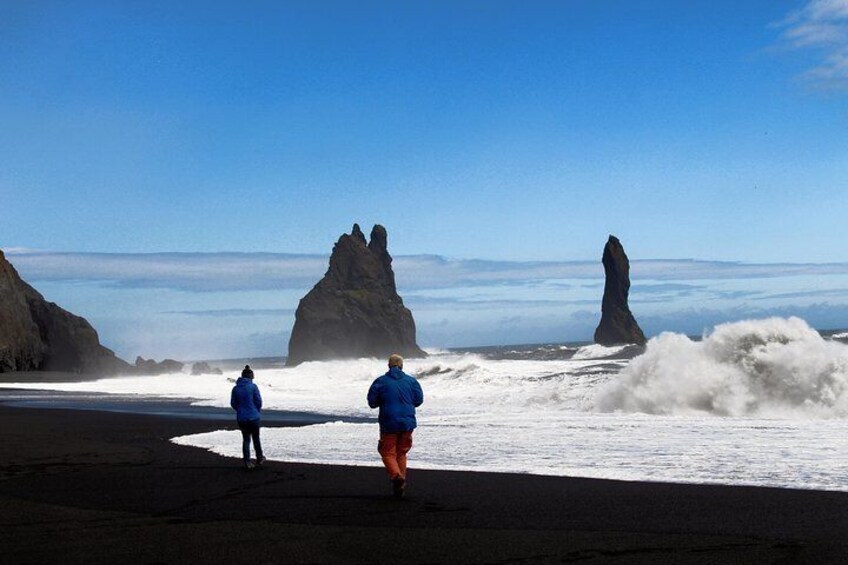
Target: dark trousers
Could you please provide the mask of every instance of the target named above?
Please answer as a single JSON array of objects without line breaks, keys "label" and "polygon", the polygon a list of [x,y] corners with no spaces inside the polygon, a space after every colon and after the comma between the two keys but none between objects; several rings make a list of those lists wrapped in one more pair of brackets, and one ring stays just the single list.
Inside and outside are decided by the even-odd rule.
[{"label": "dark trousers", "polygon": [[257,460],[262,459],[263,455],[260,439],[260,419],[247,421],[238,421],[238,425],[243,437],[243,457],[246,462],[250,460],[250,443],[252,438]]}]

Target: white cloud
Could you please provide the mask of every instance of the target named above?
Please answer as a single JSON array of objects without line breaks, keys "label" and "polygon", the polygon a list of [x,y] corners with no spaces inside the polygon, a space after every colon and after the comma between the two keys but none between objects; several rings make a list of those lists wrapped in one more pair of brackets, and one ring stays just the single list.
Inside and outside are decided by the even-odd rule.
[{"label": "white cloud", "polygon": [[[179,253],[133,254],[22,252],[10,259],[23,278],[32,284],[43,282],[90,282],[118,288],[162,288],[193,292],[310,289],[327,270],[328,256],[260,253]],[[452,259],[431,255],[395,257],[393,265],[398,285],[402,291],[500,285],[531,286],[546,282],[578,279],[603,280],[601,261],[539,261],[531,262]],[[848,263],[812,264],[763,264],[732,262],[688,260],[638,260],[630,262],[632,280],[677,281],[728,279],[753,279],[808,275],[848,274]]]},{"label": "white cloud", "polygon": [[10,255],[31,254],[38,253],[40,250],[30,248],[22,247],[6,247],[1,249],[5,255]]},{"label": "white cloud", "polygon": [[175,311],[166,311],[161,314],[167,314],[200,317],[230,318],[237,317],[248,317],[267,316],[271,317],[292,316],[295,314],[295,309],[291,308],[232,308],[228,309],[185,310]]},{"label": "white cloud", "polygon": [[848,89],[848,47],[839,52],[831,53],[825,60],[823,64],[809,70],[804,76],[816,83],[830,86],[841,90]]},{"label": "white cloud", "polygon": [[27,282],[60,281],[86,281],[127,288],[165,288],[198,292],[260,290],[309,287],[318,280],[327,268],[327,258],[319,255],[297,255],[254,253],[166,253],[144,254],[70,253],[20,253],[9,259]]},{"label": "white cloud", "polygon": [[848,90],[848,0],[812,0],[803,7],[789,14],[778,26],[783,28],[782,39],[790,47],[796,49],[816,49],[822,54],[819,62],[802,76],[817,86],[830,89]]}]

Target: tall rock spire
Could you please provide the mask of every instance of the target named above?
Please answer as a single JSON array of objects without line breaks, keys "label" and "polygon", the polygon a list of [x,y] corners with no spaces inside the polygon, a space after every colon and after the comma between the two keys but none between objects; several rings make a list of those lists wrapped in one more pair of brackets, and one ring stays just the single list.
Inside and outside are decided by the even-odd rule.
[{"label": "tall rock spire", "polygon": [[628,306],[628,296],[630,287],[629,270],[629,261],[619,240],[611,234],[604,250],[602,260],[605,272],[605,284],[602,305],[602,314],[600,322],[594,334],[594,341],[602,345],[635,344],[643,345],[646,341],[645,337]]},{"label": "tall rock spire", "polygon": [[384,357],[396,352],[406,357],[425,357],[426,353],[416,345],[416,330],[411,312],[404,305],[396,289],[391,257],[387,249],[387,232],[383,226],[375,225],[371,233],[371,240],[368,244],[359,226],[354,224],[351,234],[343,234],[335,244],[326,274],[299,303],[289,345],[287,365],[292,366],[307,361],[362,357]]}]

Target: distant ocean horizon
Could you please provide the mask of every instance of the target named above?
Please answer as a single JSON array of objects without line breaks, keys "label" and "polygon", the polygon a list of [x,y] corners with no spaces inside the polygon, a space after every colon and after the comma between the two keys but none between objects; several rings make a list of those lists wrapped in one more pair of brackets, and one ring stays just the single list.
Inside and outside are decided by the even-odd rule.
[{"label": "distant ocean horizon", "polygon": [[[594,344],[592,340],[526,343],[497,344],[476,346],[468,346],[446,347],[442,349],[424,347],[425,351],[444,351],[460,354],[464,353],[479,354],[492,359],[527,358],[535,357],[570,358],[570,351]],[[221,359],[192,359],[183,361],[187,364],[204,361],[224,370],[240,370],[246,363],[257,369],[284,368],[288,357],[284,356],[250,356]],[[833,339],[848,344],[848,327],[823,329],[814,328],[824,339]],[[642,352],[643,348],[636,346],[631,346],[626,350],[628,355],[634,355]],[[692,341],[701,341],[704,336],[700,334],[685,334]]]}]

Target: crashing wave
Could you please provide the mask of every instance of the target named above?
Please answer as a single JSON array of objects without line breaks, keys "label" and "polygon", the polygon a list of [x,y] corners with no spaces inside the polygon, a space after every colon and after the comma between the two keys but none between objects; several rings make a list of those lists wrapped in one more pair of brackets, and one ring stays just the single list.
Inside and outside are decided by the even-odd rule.
[{"label": "crashing wave", "polygon": [[627,345],[611,346],[606,346],[598,344],[593,344],[581,347],[577,350],[571,359],[578,360],[602,359],[614,356],[622,352],[628,347]]},{"label": "crashing wave", "polygon": [[639,412],[653,414],[682,414],[703,413],[726,416],[782,417],[786,416],[833,417],[848,417],[848,346],[838,342],[825,340],[803,320],[793,317],[743,321],[719,325],[698,343],[681,334],[664,333],[650,341],[644,354],[632,360],[624,370],[597,393],[595,407],[601,411]]}]

